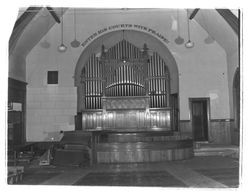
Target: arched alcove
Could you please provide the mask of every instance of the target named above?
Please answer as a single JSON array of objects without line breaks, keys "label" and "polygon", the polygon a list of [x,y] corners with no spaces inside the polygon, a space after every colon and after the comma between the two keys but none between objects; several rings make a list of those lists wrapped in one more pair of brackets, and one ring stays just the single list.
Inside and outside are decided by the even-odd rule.
[{"label": "arched alcove", "polygon": [[[153,73],[153,77],[156,77],[153,85],[157,90],[150,89],[147,93],[144,89],[145,86],[142,81],[138,82],[138,86],[134,85],[128,84],[128,88],[137,90],[136,87],[140,92],[136,94],[142,97],[142,95],[149,98],[148,108],[167,108],[169,113],[162,113],[164,118],[171,113],[172,122],[169,119],[169,128],[172,124],[177,131],[178,127],[177,125],[178,117],[178,93],[179,89],[178,68],[174,58],[164,43],[163,43],[151,35],[143,32],[131,30],[127,30],[125,31],[116,31],[110,32],[92,41],[83,51],[78,60],[75,70],[75,85],[77,88],[77,96],[78,102],[77,111],[80,116],[83,111],[90,109],[104,109],[102,103],[107,95],[110,96],[110,94],[103,95],[104,90],[93,90],[89,93],[86,88],[89,88],[89,85],[83,84],[83,79],[85,84],[86,79],[85,75],[87,71],[92,71],[95,76],[91,76],[94,78],[88,78],[96,81],[91,81],[91,87],[95,88],[104,89],[100,80],[101,75],[96,74],[95,71],[101,71],[100,63],[108,63],[106,58],[102,60],[103,54],[106,50],[108,55],[110,55],[114,49],[114,54],[124,51],[124,56],[112,59],[112,57],[108,58],[110,63],[113,63],[113,60],[119,60],[114,62],[118,64],[120,68],[130,72],[130,64],[132,63],[137,69],[145,66],[139,64],[146,64],[146,70],[151,69],[148,67],[153,67],[155,68],[154,72],[158,71],[159,73]],[[129,55],[137,55],[141,56],[137,62],[135,56],[130,58],[127,63],[122,57],[129,58]],[[94,107],[90,106],[91,103],[93,98],[96,105]],[[145,51],[148,56],[147,58],[142,57]],[[151,75],[146,72],[147,78],[150,80]],[[86,95],[91,96],[90,101],[86,98]],[[125,63],[124,67],[119,65],[119,63]],[[121,93],[116,96],[122,96],[125,94]],[[142,100],[136,100],[136,104],[140,102]],[[141,74],[144,74],[143,69],[141,69]],[[110,71],[114,71],[110,65]],[[143,80],[144,78],[139,76],[138,78]],[[149,81],[147,85],[152,85]],[[110,90],[116,90],[114,87]],[[132,59],[136,61],[131,62]],[[119,87],[120,83],[116,86]],[[164,86],[165,87],[159,87],[157,86]],[[146,99],[141,102],[147,101]],[[95,95],[94,92],[98,92]],[[131,93],[129,96],[133,96]],[[158,100],[154,100],[155,97]],[[117,73],[111,74],[116,75]]]},{"label": "arched alcove", "polygon": [[[171,83],[170,89],[172,94],[174,93],[178,93],[179,87],[179,77],[178,73],[179,73],[177,64],[172,54],[165,44],[155,37],[144,32],[133,30],[124,30],[124,38],[129,42],[139,48],[142,48],[144,43],[146,43],[148,48],[152,51],[157,52],[161,57],[167,65],[169,70]],[[76,65],[75,72],[75,86],[78,86],[80,83],[80,74],[85,62],[86,62],[92,53],[97,53],[101,52],[101,45],[105,45],[106,48],[109,48],[114,45],[118,42],[122,40],[123,34],[121,30],[109,32],[99,37],[94,40],[85,48],[80,56]]]}]

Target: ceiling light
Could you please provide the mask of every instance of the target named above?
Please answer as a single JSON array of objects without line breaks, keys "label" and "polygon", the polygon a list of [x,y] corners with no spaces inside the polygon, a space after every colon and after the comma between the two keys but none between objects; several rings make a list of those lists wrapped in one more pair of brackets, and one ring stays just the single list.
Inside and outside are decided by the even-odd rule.
[{"label": "ceiling light", "polygon": [[61,8],[61,18],[62,16],[61,23],[61,43],[58,47],[58,51],[62,53],[66,51],[67,49],[68,48],[64,45],[63,40],[63,8]]},{"label": "ceiling light", "polygon": [[207,44],[210,44],[214,42],[214,39],[212,37],[208,35],[208,37],[203,41]]},{"label": "ceiling light", "polygon": [[181,37],[180,32],[180,25],[179,14],[179,10],[177,10],[177,24],[178,24],[177,28],[178,32],[178,36],[175,40],[175,43],[179,45],[183,44],[184,43],[184,39]]},{"label": "ceiling light", "polygon": [[58,51],[60,52],[64,52],[68,49],[67,48],[62,42],[60,46],[58,46]]},{"label": "ceiling light", "polygon": [[40,46],[45,49],[48,49],[50,47],[50,43],[46,40],[44,40],[44,41],[40,43]]},{"label": "ceiling light", "polygon": [[190,39],[190,27],[189,23],[190,21],[188,15],[188,11],[187,14],[187,20],[188,34],[188,40],[186,44],[185,45],[186,48],[193,48],[194,46],[194,41],[193,43]]},{"label": "ceiling light", "polygon": [[188,41],[185,45],[186,48],[193,48],[194,46],[194,42],[193,42],[189,40]]},{"label": "ceiling light", "polygon": [[47,40],[47,35],[50,29],[49,28],[49,20],[47,16],[45,19],[46,21],[47,19],[47,30],[44,41],[40,43],[40,46],[45,49],[46,49],[50,48],[50,44]]},{"label": "ceiling light", "polygon": [[71,46],[74,48],[76,48],[80,46],[80,42],[77,40],[76,35],[76,11],[74,8],[74,39],[71,43]]}]

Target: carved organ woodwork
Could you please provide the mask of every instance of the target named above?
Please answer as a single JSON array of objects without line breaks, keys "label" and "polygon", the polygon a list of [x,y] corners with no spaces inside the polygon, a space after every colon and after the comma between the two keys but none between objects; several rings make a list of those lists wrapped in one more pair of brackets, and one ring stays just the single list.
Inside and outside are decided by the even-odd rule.
[{"label": "carved organ woodwork", "polygon": [[102,129],[115,130],[138,130],[142,129],[171,130],[171,109],[169,106],[169,72],[166,64],[159,55],[155,52],[150,56],[148,53],[148,49],[145,43],[142,49],[138,48],[124,39],[107,50],[102,45],[100,58],[96,57],[96,54],[92,54],[82,70],[81,78],[83,94],[81,98],[83,106],[82,115],[82,128],[88,130]]}]

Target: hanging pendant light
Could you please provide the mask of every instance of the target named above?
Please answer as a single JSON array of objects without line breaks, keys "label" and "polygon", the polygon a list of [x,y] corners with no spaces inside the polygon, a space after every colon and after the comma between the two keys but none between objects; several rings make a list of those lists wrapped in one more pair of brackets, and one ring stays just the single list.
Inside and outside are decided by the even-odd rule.
[{"label": "hanging pendant light", "polygon": [[71,43],[71,46],[74,48],[76,48],[80,46],[80,42],[76,39],[76,12],[74,8],[74,39]]},{"label": "hanging pendant light", "polygon": [[[47,35],[45,35],[45,36],[44,40],[40,43],[40,45],[42,48],[47,49],[50,47],[50,44],[47,40]],[[47,34],[49,30],[49,21],[48,14],[46,15],[41,15],[45,17],[46,17],[47,23],[47,32],[45,33]]]},{"label": "hanging pendant light", "polygon": [[193,48],[194,46],[194,41],[193,43],[190,39],[190,26],[189,21],[190,23],[188,15],[188,10],[187,12],[187,20],[188,34],[188,40],[185,45],[186,48]]},{"label": "hanging pendant light", "polygon": [[187,40],[189,41],[185,44],[186,48],[193,48],[194,46],[194,42],[193,42],[189,40]]},{"label": "hanging pendant light", "polygon": [[208,37],[203,41],[207,44],[210,44],[214,42],[215,41],[209,34]]},{"label": "hanging pendant light", "polygon": [[[215,41],[213,37],[208,33],[206,38],[204,39],[204,43],[207,44],[211,44]],[[206,21],[203,14],[201,14],[203,20],[204,26],[205,24],[205,29],[208,29]]]},{"label": "hanging pendant light", "polygon": [[184,43],[184,39],[180,36],[180,25],[179,14],[179,10],[177,10],[177,24],[178,36],[175,40],[175,43],[179,45],[180,45]]},{"label": "hanging pendant light", "polygon": [[48,49],[50,47],[50,43],[45,39],[44,41],[40,43],[40,46],[45,49]]},{"label": "hanging pendant light", "polygon": [[66,51],[67,49],[68,48],[64,45],[63,40],[63,7],[61,10],[61,18],[62,16],[61,23],[61,43],[58,47],[58,51],[62,53]]}]

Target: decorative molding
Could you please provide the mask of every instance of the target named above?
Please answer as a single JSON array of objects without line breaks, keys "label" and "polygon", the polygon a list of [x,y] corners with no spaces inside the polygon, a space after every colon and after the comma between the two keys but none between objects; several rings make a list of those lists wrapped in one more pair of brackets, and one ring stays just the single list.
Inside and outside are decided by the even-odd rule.
[{"label": "decorative molding", "polygon": [[13,31],[9,40],[9,54],[11,54],[17,42],[24,30],[27,26],[37,14],[42,8],[43,7],[29,7],[16,21],[14,26]]},{"label": "decorative molding", "polygon": [[145,109],[150,106],[149,105],[148,97],[127,97],[119,98],[121,97],[116,98],[112,97],[113,98],[109,98],[105,97],[107,98],[103,98],[103,107],[108,110],[109,109],[114,109],[118,110],[123,109]]},{"label": "decorative molding", "polygon": [[[211,119],[207,122],[232,122],[235,120],[233,119]],[[189,119],[185,120],[180,120],[180,123],[184,123],[191,122],[191,120],[187,120]]]},{"label": "decorative molding", "polygon": [[127,29],[128,30],[136,30],[140,31],[145,32],[152,35],[166,44],[169,43],[169,40],[166,38],[160,33],[155,30],[148,27],[136,24],[117,24],[115,25],[109,26],[99,30],[88,37],[81,45],[84,47],[85,47],[91,42],[95,39],[103,34],[114,31]]},{"label": "decorative molding", "polygon": [[210,119],[210,122],[232,122],[235,120],[233,119]]},{"label": "decorative molding", "polygon": [[187,119],[185,120],[180,120],[180,122],[191,122],[191,120]]}]

